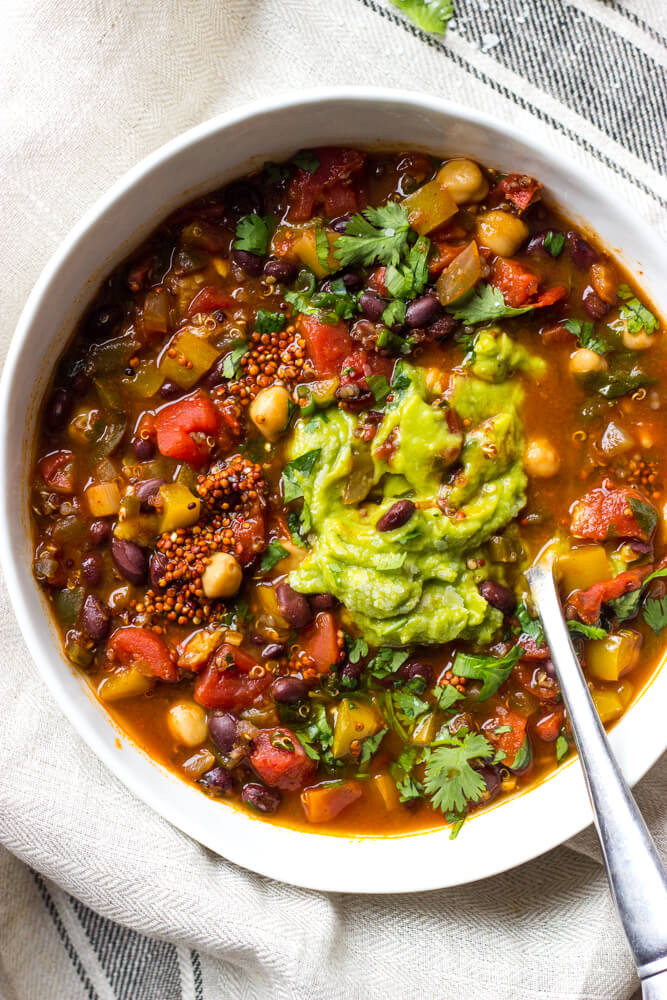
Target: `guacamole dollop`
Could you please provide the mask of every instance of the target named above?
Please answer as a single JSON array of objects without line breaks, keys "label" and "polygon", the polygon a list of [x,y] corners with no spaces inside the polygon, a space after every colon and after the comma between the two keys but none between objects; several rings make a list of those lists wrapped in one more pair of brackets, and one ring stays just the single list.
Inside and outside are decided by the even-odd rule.
[{"label": "guacamole dollop", "polygon": [[[525,503],[526,477],[522,468],[523,440],[519,411],[523,396],[519,383],[512,380],[497,385],[465,373],[453,374],[445,400],[430,401],[423,370],[403,363],[375,436],[368,444],[362,440],[359,416],[335,408],[297,422],[287,449],[290,460],[311,456],[291,466],[290,475],[297,480],[304,497],[304,514],[311,551],[289,578],[290,586],[303,593],[329,592],[339,598],[365,638],[374,645],[447,642],[459,638],[486,644],[502,624],[502,615],[481,597],[476,584],[489,575],[478,563],[483,543],[509,523]],[[410,498],[417,507],[407,522],[396,529],[379,532],[375,525],[398,498]]]}]

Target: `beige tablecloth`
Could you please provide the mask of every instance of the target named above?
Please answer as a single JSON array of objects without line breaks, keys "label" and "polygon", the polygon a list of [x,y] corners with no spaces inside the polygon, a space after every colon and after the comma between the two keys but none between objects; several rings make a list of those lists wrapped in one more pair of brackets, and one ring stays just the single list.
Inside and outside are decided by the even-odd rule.
[{"label": "beige tablecloth", "polygon": [[[97,761],[54,705],[28,656],[3,590],[0,594],[0,914],[0,997],[7,1000],[230,1000],[253,998],[320,1000],[422,997],[507,1000],[625,1000],[636,987],[629,955],[615,918],[591,832],[512,872],[469,887],[388,899],[327,895],[290,888],[244,872],[198,846],[139,803]],[[51,252],[86,207],[122,172],[174,134],[227,108],[281,90],[329,84],[383,84],[429,91],[482,110],[546,140],[581,164],[666,236],[665,137],[667,8],[663,0],[456,0],[457,18],[445,41],[420,33],[386,0],[66,0],[3,0],[0,47],[0,144],[3,239],[0,343],[4,353],[23,301]],[[663,849],[667,849],[664,761],[640,784],[638,799]]]}]

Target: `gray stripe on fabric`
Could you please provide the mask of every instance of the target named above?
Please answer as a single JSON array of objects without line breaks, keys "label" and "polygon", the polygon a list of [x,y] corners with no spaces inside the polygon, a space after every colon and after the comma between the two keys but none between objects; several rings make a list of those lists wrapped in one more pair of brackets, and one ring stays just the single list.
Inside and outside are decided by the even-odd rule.
[{"label": "gray stripe on fabric", "polygon": [[88,908],[74,897],[69,897],[73,908],[93,948],[118,1000],[183,1000],[180,973],[175,945],[147,937],[103,917]]},{"label": "gray stripe on fabric", "polygon": [[40,874],[31,869],[32,876],[49,915],[53,922],[62,944],[79,978],[86,993],[91,1000],[100,1000],[99,995],[89,977],[62,921],[55,903],[44,881]]},{"label": "gray stripe on fabric", "polygon": [[667,38],[659,32],[650,24],[640,17],[633,11],[627,8],[616,0],[598,0],[605,6],[613,10],[628,20],[639,28],[653,40],[667,49]]},{"label": "gray stripe on fabric", "polygon": [[496,0],[491,4],[480,4],[473,0],[456,0],[457,21],[464,21],[465,37],[482,47],[485,36],[496,35],[501,41],[485,52],[491,58],[549,94],[603,131],[626,149],[658,171],[667,170],[667,151],[664,141],[664,123],[667,118],[667,71],[633,43],[580,9],[558,0],[542,0],[539,5],[526,4],[524,0]]},{"label": "gray stripe on fabric", "polygon": [[203,985],[203,981],[200,956],[195,950],[191,950],[190,954],[193,972],[194,990],[194,1000],[204,1000]]},{"label": "gray stripe on fabric", "polygon": [[660,206],[667,209],[667,199],[663,198],[651,187],[610,158],[591,142],[540,108],[518,95],[471,63],[433,36],[423,31],[400,15],[391,11],[372,0],[357,0],[366,8],[415,37],[421,40],[494,91],[523,109],[530,112],[534,117],[551,127],[578,145],[586,152],[655,201]]}]

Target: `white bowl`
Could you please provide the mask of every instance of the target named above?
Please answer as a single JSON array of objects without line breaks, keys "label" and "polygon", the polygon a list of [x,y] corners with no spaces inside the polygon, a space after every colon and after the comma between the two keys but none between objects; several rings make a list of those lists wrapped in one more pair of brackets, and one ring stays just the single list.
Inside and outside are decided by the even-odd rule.
[{"label": "white bowl", "polygon": [[[37,405],[74,324],[102,277],[148,234],[173,208],[261,165],[267,159],[281,160],[300,148],[328,144],[428,150],[438,154],[468,154],[489,165],[535,175],[578,222],[589,224],[610,247],[623,247],[625,261],[657,305],[667,312],[667,298],[660,270],[667,251],[648,226],[623,206],[622,200],[553,150],[535,145],[506,126],[439,100],[395,90],[327,90],[258,103],[216,118],[175,139],[131,170],[88,212],[63,243],[33,288],[12,341],[2,380],[0,459],[0,545],[7,584],[21,629],[38,668],[60,706],[89,745],[130,790],[176,826],[221,855],[252,870],[297,885],[324,890],[377,893],[431,889],[468,882],[508,869],[553,847],[588,825],[591,814],[578,761],[568,763],[537,787],[472,818],[454,842],[446,829],[390,838],[331,836],[276,827],[205,796],[153,761],[117,729],[64,656],[43,595],[32,577],[28,490]],[[665,749],[667,738],[659,713],[667,698],[667,670],[659,673],[612,732],[612,744],[629,782],[636,782]]]}]

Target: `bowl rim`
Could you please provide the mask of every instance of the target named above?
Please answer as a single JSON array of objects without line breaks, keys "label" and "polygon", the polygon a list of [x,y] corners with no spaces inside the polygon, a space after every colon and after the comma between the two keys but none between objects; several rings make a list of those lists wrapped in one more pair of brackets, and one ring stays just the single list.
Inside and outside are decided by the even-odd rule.
[{"label": "bowl rim", "polygon": [[[222,822],[233,834],[224,842],[187,810],[180,810],[162,796],[160,789],[136,774],[129,755],[113,754],[106,727],[99,725],[100,714],[113,721],[98,702],[97,724],[92,723],[66,690],[62,655],[39,638],[33,623],[27,590],[20,573],[16,535],[6,515],[8,494],[12,487],[9,465],[11,446],[8,436],[11,408],[11,392],[23,348],[38,332],[33,326],[36,311],[83,237],[134,185],[182,151],[208,137],[257,116],[292,110],[298,113],[321,103],[366,104],[374,102],[424,110],[453,118],[526,147],[552,163],[559,174],[591,192],[594,182],[580,166],[541,139],[527,138],[516,128],[491,119],[488,115],[424,93],[380,87],[322,87],[303,95],[289,91],[265,100],[260,99],[218,115],[178,135],[148,155],[118,178],[86,211],[53,253],[30,292],[11,340],[0,383],[0,501],[4,502],[0,523],[0,558],[13,609],[33,661],[63,713],[95,754],[131,792],[177,828],[225,858],[258,873],[295,885],[325,891],[368,893],[410,892],[435,889],[471,882],[510,869],[557,846],[590,824],[591,814],[577,757],[570,761],[540,783],[512,801],[519,802],[531,795],[536,807],[553,780],[569,771],[572,802],[567,817],[544,831],[536,846],[529,846],[524,837],[506,846],[500,859],[491,850],[474,871],[448,870],[446,864],[419,878],[397,866],[391,844],[408,843],[414,848],[416,837],[442,841],[447,829],[381,837],[334,836],[291,829],[251,818],[243,811],[226,808],[225,813],[243,818],[242,825]],[[643,741],[621,740],[620,731],[642,702],[646,705],[645,693],[665,671],[659,669],[611,735],[612,746],[623,750],[622,767],[630,784],[637,782],[667,747],[667,735],[660,737],[657,727],[642,730]],[[305,838],[327,850],[336,841],[348,851],[372,842],[388,867],[380,880],[376,873],[365,874],[357,868],[351,876],[333,866],[319,866],[311,860],[301,873],[299,844]],[[641,241],[651,254],[665,255],[667,249],[645,221],[633,214],[626,203],[616,203],[614,213],[640,233]],[[200,800],[206,797],[153,760],[153,767]],[[498,808],[491,807],[474,818],[473,823],[482,825]],[[124,733],[123,743],[144,754]],[[296,857],[285,865],[281,849]],[[258,837],[251,832],[260,825],[264,832]],[[186,802],[187,793],[176,797]],[[601,200],[612,200],[606,192]]]}]

